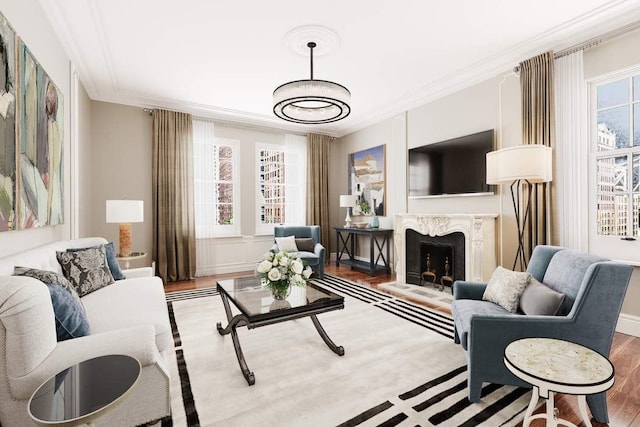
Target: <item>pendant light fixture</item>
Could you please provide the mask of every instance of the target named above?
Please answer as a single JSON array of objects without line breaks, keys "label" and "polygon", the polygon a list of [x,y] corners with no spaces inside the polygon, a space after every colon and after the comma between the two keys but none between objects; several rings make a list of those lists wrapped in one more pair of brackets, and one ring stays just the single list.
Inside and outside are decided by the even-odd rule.
[{"label": "pendant light fixture", "polygon": [[313,49],[317,46],[315,42],[308,42],[307,46],[310,50],[310,79],[292,81],[284,84],[275,89],[273,93],[274,114],[284,120],[297,123],[308,124],[316,124],[329,123],[341,120],[348,116],[351,110],[349,104],[351,95],[348,89],[340,84],[325,80],[314,80],[313,75]]}]

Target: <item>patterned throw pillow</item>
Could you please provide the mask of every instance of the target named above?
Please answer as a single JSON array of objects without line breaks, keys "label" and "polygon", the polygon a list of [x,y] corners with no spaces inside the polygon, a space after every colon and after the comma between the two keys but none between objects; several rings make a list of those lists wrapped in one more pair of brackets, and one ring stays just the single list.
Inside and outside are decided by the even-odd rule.
[{"label": "patterned throw pillow", "polygon": [[526,272],[516,272],[508,270],[498,266],[492,275],[488,283],[482,298],[483,300],[492,302],[499,305],[509,312],[514,313],[518,310],[520,298],[531,278],[531,274]]},{"label": "patterned throw pillow", "polygon": [[[115,281],[126,279],[121,269],[117,259],[113,242],[110,242],[104,245],[100,245],[105,247],[105,251],[108,265],[111,273]],[[75,252],[83,250],[89,248],[69,248],[66,252]],[[95,246],[91,248],[99,247],[100,246]]]},{"label": "patterned throw pillow", "polygon": [[89,248],[84,250],[73,252],[56,252],[57,259],[61,266],[65,276],[71,283],[81,297],[108,285],[115,283],[107,263],[104,245],[95,248]]},{"label": "patterned throw pillow", "polygon": [[25,276],[33,278],[47,284],[57,285],[67,290],[82,308],[79,296],[72,284],[61,274],[55,272],[25,267],[16,266],[14,269],[14,276]]}]

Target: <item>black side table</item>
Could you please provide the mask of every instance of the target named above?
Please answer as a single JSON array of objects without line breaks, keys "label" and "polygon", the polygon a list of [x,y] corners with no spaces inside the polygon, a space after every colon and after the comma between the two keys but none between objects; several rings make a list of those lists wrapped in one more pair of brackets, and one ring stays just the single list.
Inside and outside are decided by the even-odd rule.
[{"label": "black side table", "polygon": [[140,374],[141,366],[138,360],[130,356],[124,355],[108,355],[87,360],[72,366],[62,371],[43,383],[32,395],[28,404],[29,415],[36,424],[43,426],[75,426],[83,424],[93,425],[94,420],[119,404],[126,396],[136,383]]},{"label": "black side table", "polygon": [[[375,275],[376,271],[382,270],[389,274],[391,273],[390,260],[390,239],[393,233],[393,229],[373,228],[335,227],[337,238],[336,267],[342,263],[357,269],[368,271],[371,276]],[[368,262],[355,259],[355,240],[357,235],[364,235],[369,237],[370,258]],[[344,255],[348,255],[348,259],[343,260]],[[379,250],[376,258],[375,248]],[[378,261],[382,261],[383,265],[378,265]]]}]

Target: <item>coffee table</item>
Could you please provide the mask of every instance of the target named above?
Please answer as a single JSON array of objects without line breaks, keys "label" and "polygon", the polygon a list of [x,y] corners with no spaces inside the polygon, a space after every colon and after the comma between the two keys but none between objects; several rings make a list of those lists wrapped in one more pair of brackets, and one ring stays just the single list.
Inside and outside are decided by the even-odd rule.
[{"label": "coffee table", "polygon": [[[335,345],[323,328],[315,315],[344,308],[344,297],[309,282],[305,287],[292,287],[291,293],[286,300],[276,300],[271,296],[271,291],[262,287],[259,278],[245,277],[218,281],[217,288],[223,302],[228,322],[227,326],[223,328],[221,322],[217,322],[217,329],[220,335],[231,335],[240,368],[247,382],[250,386],[255,384],[255,374],[250,371],[244,357],[236,331],[237,327],[245,326],[249,329],[265,326],[305,317],[310,317],[316,329],[328,347],[339,356],[344,356],[344,347]],[[230,302],[241,312],[234,316],[232,313]]]},{"label": "coffee table", "polygon": [[92,426],[94,420],[116,406],[122,401],[137,382],[141,370],[141,366],[138,360],[130,356],[124,355],[106,355],[81,362],[60,372],[46,381],[34,392],[29,401],[28,406],[29,415],[36,424],[44,426],[74,426],[85,424]]},{"label": "coffee table", "polygon": [[[578,395],[579,410],[585,426],[592,427],[587,409],[586,395],[598,393],[608,390],[614,384],[614,367],[608,359],[593,350],[575,343],[556,339],[544,338],[524,338],[510,343],[504,350],[504,364],[515,376],[533,385],[532,397],[523,421],[523,426],[528,427],[533,419],[545,419],[547,426],[562,426],[577,427],[571,422],[558,418],[558,413],[554,406],[554,392]],[[540,397],[547,399],[545,413],[533,415]]]}]

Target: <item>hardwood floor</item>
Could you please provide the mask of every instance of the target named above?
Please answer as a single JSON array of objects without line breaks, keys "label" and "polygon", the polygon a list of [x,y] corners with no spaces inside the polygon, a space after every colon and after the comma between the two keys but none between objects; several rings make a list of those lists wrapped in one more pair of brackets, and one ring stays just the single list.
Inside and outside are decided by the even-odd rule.
[{"label": "hardwood floor", "polygon": [[[607,394],[610,423],[608,425],[614,427],[640,427],[640,338],[618,333],[615,333],[610,358],[615,368],[615,383]],[[344,266],[340,267],[331,264],[326,266],[325,272],[354,282],[363,286],[386,292],[378,286],[395,280],[395,275],[389,275],[379,274],[374,277],[362,272]],[[189,281],[175,282],[165,285],[165,292],[214,287],[219,279],[254,275],[253,271],[197,278]],[[574,396],[564,395],[557,395],[556,406],[560,412],[560,417],[565,419],[579,426],[584,426],[579,416],[577,400]],[[412,302],[449,313],[451,312],[441,307],[424,303],[416,300]],[[536,420],[531,423],[531,427],[540,427],[545,426],[544,420]],[[592,421],[594,427],[606,426],[607,425]],[[544,406],[536,412],[544,412]]]}]

